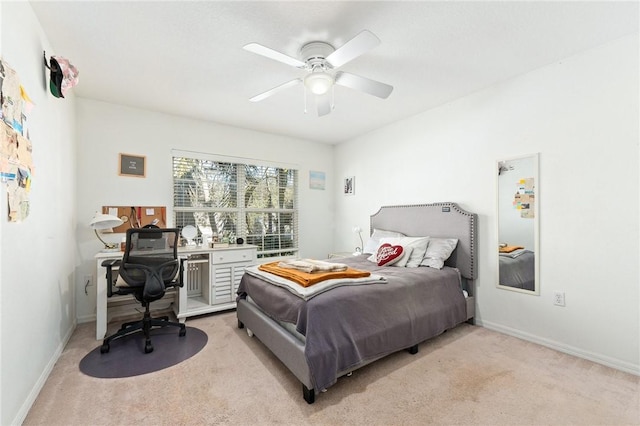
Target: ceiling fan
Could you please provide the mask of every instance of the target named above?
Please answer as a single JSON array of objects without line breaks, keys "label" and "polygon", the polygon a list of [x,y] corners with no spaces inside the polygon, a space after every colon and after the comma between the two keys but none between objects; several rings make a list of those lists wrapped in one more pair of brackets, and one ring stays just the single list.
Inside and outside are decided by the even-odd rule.
[{"label": "ceiling fan", "polygon": [[301,59],[297,59],[257,43],[250,43],[242,47],[246,50],[306,71],[307,75],[303,78],[296,78],[250,98],[251,102],[257,102],[267,98],[284,89],[303,83],[305,87],[305,113],[306,111],[306,90],[315,95],[319,117],[329,114],[333,108],[332,93],[334,85],[338,85],[358,90],[383,99],[387,98],[393,90],[392,86],[350,73],[335,70],[381,43],[380,39],[368,30],[364,30],[337,49],[327,42],[315,41],[307,43],[301,47],[299,55]]}]

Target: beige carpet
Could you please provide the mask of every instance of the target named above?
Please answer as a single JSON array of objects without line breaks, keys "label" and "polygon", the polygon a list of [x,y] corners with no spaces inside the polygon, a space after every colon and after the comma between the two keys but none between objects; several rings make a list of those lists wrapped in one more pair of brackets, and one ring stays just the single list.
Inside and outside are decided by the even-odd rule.
[{"label": "beige carpet", "polygon": [[25,421],[25,425],[147,425],[262,424],[296,425],[311,424],[336,425],[420,425],[428,424],[493,425],[609,425],[640,424],[639,399],[639,377],[628,374],[489,330],[465,324],[419,346],[419,354],[397,353],[359,370],[350,377],[343,377],[325,393],[320,394],[312,406],[303,401],[300,382],[255,338],[249,338],[244,330],[237,329],[235,311],[188,320],[187,324],[208,332],[209,342],[201,352],[183,363],[155,373],[124,379],[97,379],[83,375],[78,368],[79,360],[99,344],[94,338],[94,324],[82,324],[74,333]]}]

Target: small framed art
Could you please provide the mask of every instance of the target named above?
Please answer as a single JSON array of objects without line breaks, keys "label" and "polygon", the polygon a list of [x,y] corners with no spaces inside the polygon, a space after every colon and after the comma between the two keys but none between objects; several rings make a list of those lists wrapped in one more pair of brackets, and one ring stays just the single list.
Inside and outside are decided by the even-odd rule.
[{"label": "small framed art", "polygon": [[312,189],[325,190],[325,185],[326,179],[325,172],[319,171],[309,171],[309,188]]},{"label": "small framed art", "polygon": [[344,190],[344,195],[354,195],[355,193],[355,179],[354,175],[349,177],[345,178],[343,192]]},{"label": "small framed art", "polygon": [[139,177],[143,178],[146,177],[146,157],[142,156],[127,154],[119,153],[119,175],[122,176]]}]

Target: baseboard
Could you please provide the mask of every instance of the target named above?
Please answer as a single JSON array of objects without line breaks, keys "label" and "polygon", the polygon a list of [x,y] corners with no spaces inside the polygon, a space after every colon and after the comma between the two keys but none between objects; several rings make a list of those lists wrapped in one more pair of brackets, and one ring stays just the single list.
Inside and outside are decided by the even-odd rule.
[{"label": "baseboard", "polygon": [[33,387],[31,391],[18,412],[14,420],[11,424],[14,425],[22,425],[29,411],[33,405],[37,397],[44,386],[56,363],[61,355],[69,340],[76,328],[77,324],[78,323],[74,322],[63,338],[47,365]]},{"label": "baseboard", "polygon": [[594,362],[625,372],[638,376],[640,376],[640,365],[635,364],[577,348],[555,341],[531,334],[499,324],[493,323],[489,321],[484,321],[476,319],[476,325],[505,334],[509,335],[547,347],[565,353]]},{"label": "baseboard", "polygon": [[95,322],[96,320],[96,315],[94,314],[90,315],[76,317],[76,320],[79,325],[80,324],[91,322]]}]

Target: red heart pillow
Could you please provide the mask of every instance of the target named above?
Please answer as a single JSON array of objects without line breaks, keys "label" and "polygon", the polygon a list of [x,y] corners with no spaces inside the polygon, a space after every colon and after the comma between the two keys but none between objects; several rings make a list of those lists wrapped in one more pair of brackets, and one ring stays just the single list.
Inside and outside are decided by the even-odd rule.
[{"label": "red heart pillow", "polygon": [[393,246],[389,243],[385,243],[380,246],[376,254],[377,266],[391,265],[399,261],[403,254],[404,250],[402,246],[398,245]]}]

